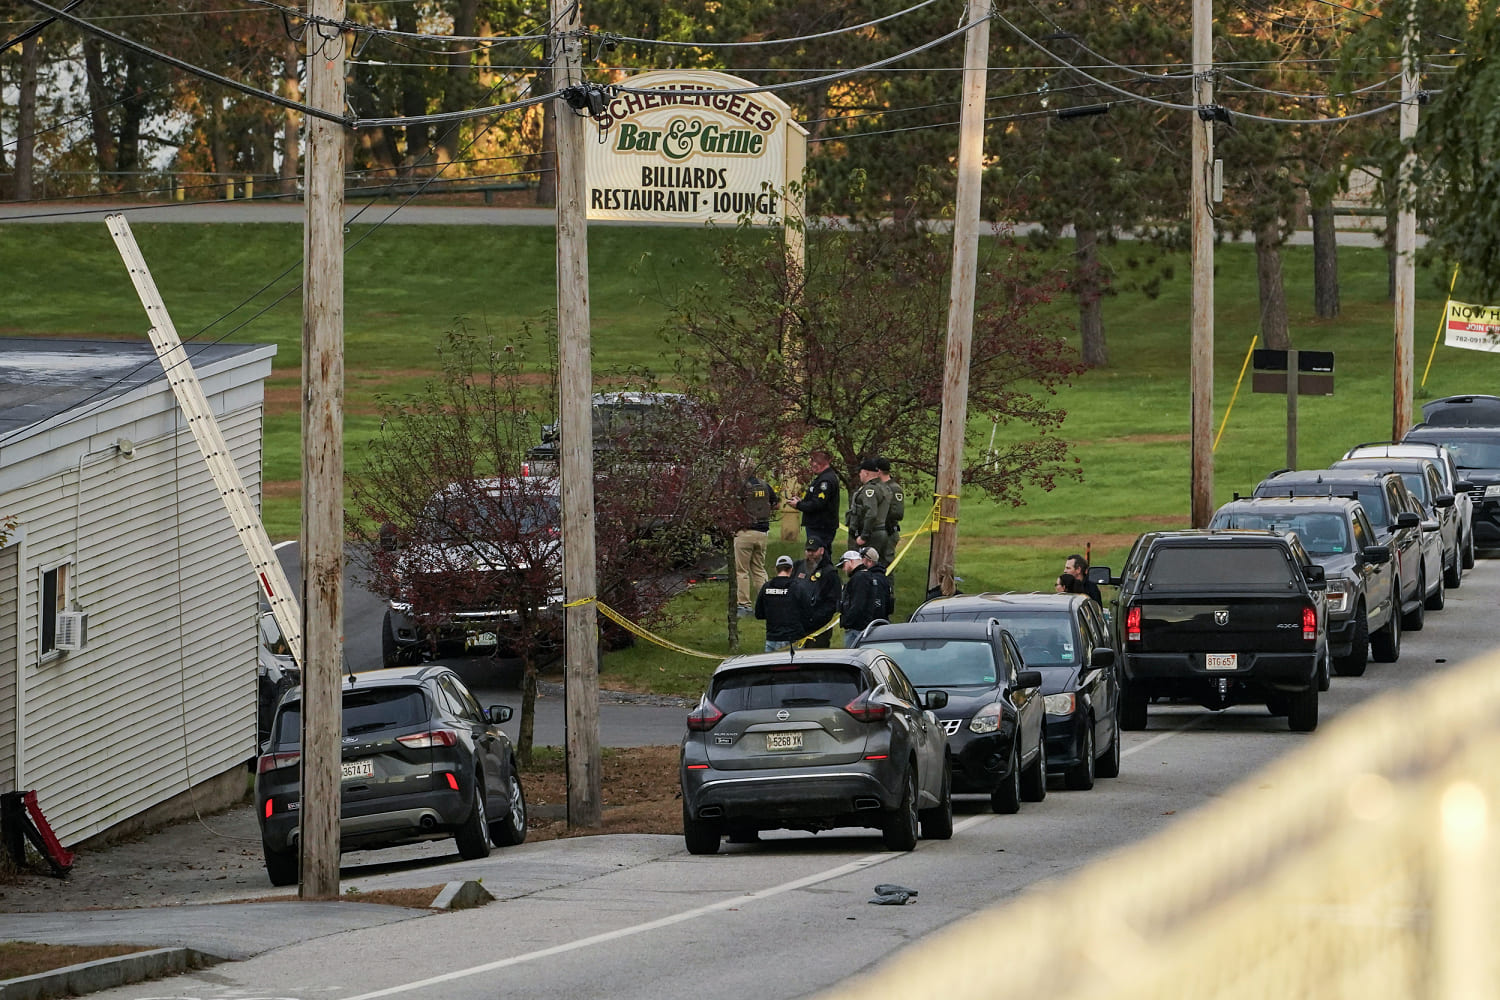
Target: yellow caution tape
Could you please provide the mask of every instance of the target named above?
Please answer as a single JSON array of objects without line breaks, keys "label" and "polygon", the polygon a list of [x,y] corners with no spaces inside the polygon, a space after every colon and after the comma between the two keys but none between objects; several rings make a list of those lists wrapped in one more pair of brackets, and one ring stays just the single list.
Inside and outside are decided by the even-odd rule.
[{"label": "yellow caution tape", "polygon": [[596,597],[591,596],[562,604],[563,609],[582,606],[597,601]]},{"label": "yellow caution tape", "polygon": [[618,612],[601,601],[596,601],[599,611],[632,634],[663,647],[683,654],[701,658],[719,660],[726,659],[725,655],[694,650],[672,642],[631,621]]}]

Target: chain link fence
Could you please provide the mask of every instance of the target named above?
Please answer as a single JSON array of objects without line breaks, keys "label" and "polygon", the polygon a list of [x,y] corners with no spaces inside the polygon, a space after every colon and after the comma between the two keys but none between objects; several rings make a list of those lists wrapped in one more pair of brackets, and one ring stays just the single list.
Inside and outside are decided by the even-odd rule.
[{"label": "chain link fence", "polygon": [[1493,656],[1414,683],[1352,710],[1248,782],[1155,836],[1087,866],[1065,880],[1036,886],[1009,904],[967,920],[908,950],[874,975],[855,981],[829,998],[921,996],[941,987],[945,1000],[1009,997],[1128,1000],[1266,998],[1479,1000],[1500,995],[1500,865],[1495,857],[1494,809],[1500,782],[1500,656]]}]

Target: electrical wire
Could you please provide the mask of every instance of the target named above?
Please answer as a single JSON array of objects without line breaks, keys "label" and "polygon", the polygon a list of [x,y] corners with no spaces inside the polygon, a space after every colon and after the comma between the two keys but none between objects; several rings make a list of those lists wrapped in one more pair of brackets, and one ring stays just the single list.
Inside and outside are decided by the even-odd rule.
[{"label": "electrical wire", "polygon": [[[950,127],[960,125],[960,121],[945,122],[865,132],[854,132],[816,138],[808,138],[808,143],[839,141],[928,129]],[[986,125],[999,122],[1023,120],[1041,117],[1055,117],[1068,109],[1043,109],[1027,112],[985,117],[982,121]],[[1115,102],[1110,102],[1102,106],[1106,108],[1112,107]]]},{"label": "electrical wire", "polygon": [[591,33],[597,40],[616,41],[648,46],[713,49],[755,47],[789,44],[822,39],[861,30],[899,18],[931,5],[938,0],[923,0],[919,3],[900,11],[858,24],[809,35],[748,41],[726,42],[682,41],[640,38],[609,33]]},{"label": "electrical wire", "polygon": [[1067,40],[1108,67],[1125,71],[1138,78],[1149,79],[1190,78],[1192,73],[1190,69],[1185,72],[1166,74],[1150,74],[1122,64],[1117,63],[1086,45],[1081,37],[1065,29],[1035,0],[1029,0],[1031,6],[1059,33],[1067,36]]},{"label": "electrical wire", "polygon": [[545,41],[549,36],[545,34],[518,36],[492,36],[440,35],[423,32],[413,32],[385,28],[344,19],[338,20],[308,14],[295,7],[290,7],[268,0],[246,0],[252,4],[277,11],[284,15],[307,23],[333,27],[374,37],[409,38],[448,42],[479,42],[486,46],[518,42]]},{"label": "electrical wire", "polygon": [[108,103],[94,107],[89,112],[72,117],[35,130],[27,136],[18,136],[0,143],[0,148],[15,146],[24,138],[34,138],[44,134],[90,118],[94,113],[112,108],[170,88],[175,85],[173,81],[150,88],[144,89]]},{"label": "electrical wire", "polygon": [[[926,105],[883,109],[861,113],[798,121],[803,126],[910,112],[948,107],[958,106],[961,101],[950,101]],[[1026,97],[1045,96],[1083,89],[1092,89],[1092,84],[1079,84],[1067,87],[1052,88],[1015,94],[994,95],[986,97],[985,102],[1020,99]]]}]

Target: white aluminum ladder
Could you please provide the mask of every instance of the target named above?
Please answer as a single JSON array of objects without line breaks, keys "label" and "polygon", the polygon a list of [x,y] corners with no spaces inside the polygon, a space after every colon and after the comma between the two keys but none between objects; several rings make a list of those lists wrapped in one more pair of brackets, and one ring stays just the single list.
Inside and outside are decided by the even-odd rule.
[{"label": "white aluminum ladder", "polygon": [[251,563],[260,586],[297,666],[302,667],[303,657],[301,609],[276,556],[262,522],[250,500],[221,431],[124,215],[110,214],[105,219],[151,324],[149,337],[203,457]]}]

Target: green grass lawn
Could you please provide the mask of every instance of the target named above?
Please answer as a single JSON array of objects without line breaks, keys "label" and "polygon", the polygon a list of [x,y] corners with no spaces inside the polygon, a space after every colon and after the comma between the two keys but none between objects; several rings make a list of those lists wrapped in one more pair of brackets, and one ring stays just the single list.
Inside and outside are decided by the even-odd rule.
[{"label": "green grass lawn", "polygon": [[[1155,300],[1132,291],[1104,301],[1112,364],[1082,375],[1058,397],[1069,414],[1060,433],[1072,444],[1081,476],[1047,493],[1032,489],[1020,508],[1001,507],[967,495],[961,512],[959,566],[964,591],[1049,589],[1067,553],[1089,549],[1095,563],[1119,563],[1132,539],[1149,528],[1186,526],[1189,508],[1188,329],[1190,269],[1184,256]],[[506,335],[527,321],[543,330],[554,303],[553,232],[542,228],[389,226],[372,233],[349,252],[346,265],[346,445],[350,468],[378,426],[375,396],[407,391],[433,370],[433,345],[460,319]],[[293,537],[298,532],[300,291],[257,315],[300,278],[301,227],[286,225],[159,225],[134,228],[181,334],[278,345],[267,404],[264,515],[273,538]],[[1298,348],[1330,350],[1336,354],[1336,395],[1301,399],[1299,465],[1324,466],[1355,442],[1389,438],[1392,394],[1392,312],[1386,297],[1386,257],[1381,251],[1344,248],[1340,254],[1343,315],[1323,322],[1312,317],[1311,247],[1288,247],[1283,258],[1294,340]],[[103,225],[0,226],[0,334],[144,337],[145,318]],[[660,334],[671,295],[696,284],[714,287],[713,246],[733,233],[678,229],[599,227],[589,233],[595,375],[631,366],[670,370]],[[1221,503],[1285,461],[1285,399],[1250,393],[1247,375],[1216,451],[1214,492]],[[1227,243],[1217,251],[1214,429],[1223,417],[1259,317],[1253,247]],[[667,692],[696,693],[713,663],[643,645],[608,656],[605,678],[624,685]],[[713,653],[727,652],[723,583],[703,583],[679,597],[675,617],[689,621],[671,639]],[[1492,388],[1500,369],[1498,357],[1440,347],[1421,398]],[[1420,381],[1439,319],[1447,277],[1423,271],[1418,276],[1416,371]],[[926,539],[916,543],[897,577],[899,611],[911,611],[925,591]],[[989,419],[976,413],[971,421],[970,448],[982,449],[991,436]],[[922,484],[909,484],[909,527],[920,517]],[[742,648],[760,648],[760,625],[744,621]],[[1071,337],[1072,305],[1064,300],[1050,307]],[[246,300],[250,303],[219,323],[213,321]],[[772,556],[797,546],[773,543]],[[370,231],[357,223],[350,242]]]}]

